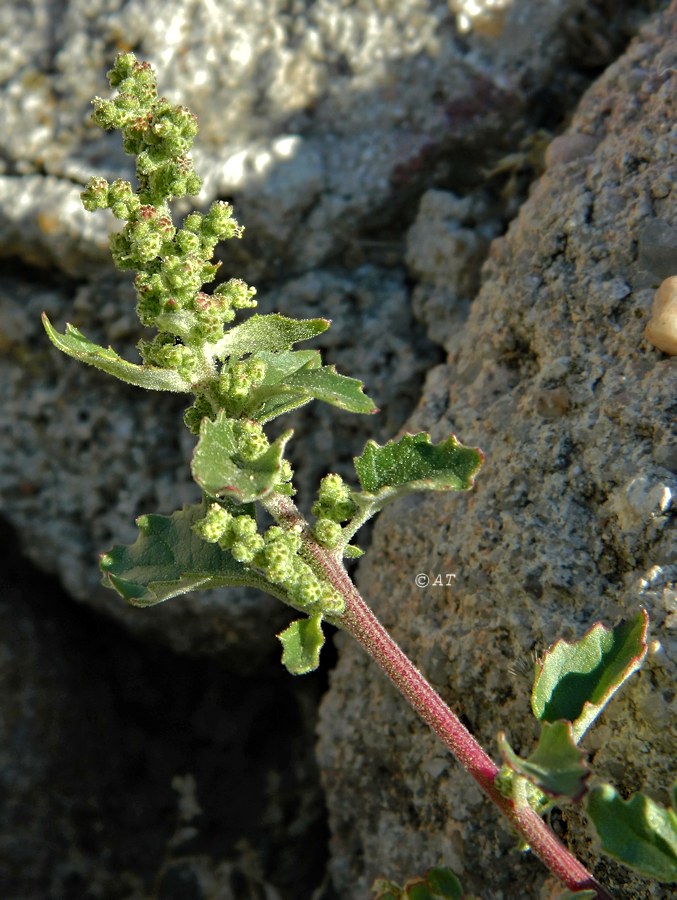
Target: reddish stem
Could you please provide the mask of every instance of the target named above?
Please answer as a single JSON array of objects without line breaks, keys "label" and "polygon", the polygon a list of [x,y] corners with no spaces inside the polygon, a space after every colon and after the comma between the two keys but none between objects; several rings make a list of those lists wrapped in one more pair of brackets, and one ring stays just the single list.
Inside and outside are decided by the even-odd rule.
[{"label": "reddish stem", "polygon": [[546,823],[528,804],[519,805],[499,792],[495,782],[500,770],[462,723],[392,639],[353,586],[340,626],[352,634],[379,665],[404,697],[447,747],[485,793],[509,820],[517,832],[553,874],[572,890],[594,890],[599,900],[612,900],[610,896],[580,862],[559,840]]},{"label": "reddish stem", "polygon": [[[529,805],[504,796],[495,785],[500,770],[473,736],[393,640],[360,595],[340,560],[314,542],[306,531],[305,548],[345,600],[346,608],[342,615],[332,620],[339,627],[351,633],[387,675],[395,686],[418,714],[424,720],[509,821],[520,836],[553,874],[572,890],[594,890],[599,900],[612,900],[611,896],[561,842],[544,821]],[[305,523],[292,501],[276,494],[266,505],[279,521]]]}]

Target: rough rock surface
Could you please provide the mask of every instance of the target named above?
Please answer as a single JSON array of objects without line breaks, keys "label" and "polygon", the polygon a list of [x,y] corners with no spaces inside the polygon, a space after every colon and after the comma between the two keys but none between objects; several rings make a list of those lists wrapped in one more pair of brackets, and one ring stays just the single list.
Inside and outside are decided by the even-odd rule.
[{"label": "rough rock surface", "polygon": [[[528,706],[530,679],[512,672],[559,637],[578,638],[598,619],[611,624],[645,606],[651,618],[652,653],[640,674],[633,677],[587,738],[596,779],[614,782],[625,795],[641,788],[665,804],[674,752],[675,613],[677,562],[675,499],[677,492],[677,359],[658,352],[642,336],[656,285],[677,263],[670,241],[677,222],[677,4],[672,3],[586,93],[567,132],[547,154],[549,165],[506,235],[492,242],[481,289],[464,327],[450,328],[440,301],[434,311],[443,321],[427,325],[445,341],[448,362],[430,371],[420,406],[407,423],[408,430],[430,429],[436,440],[454,431],[465,444],[483,447],[487,460],[472,494],[416,497],[384,511],[375,528],[373,545],[358,575],[358,586],[396,638],[495,758],[497,731],[505,729],[514,747],[529,754],[537,731]],[[518,896],[545,897],[553,886],[539,862],[514,851],[514,842],[489,804],[359,649],[339,637],[340,659],[321,709],[320,756],[332,827],[333,876],[340,895],[364,899],[375,875],[402,879],[435,864],[448,864],[463,878],[465,889],[488,900]],[[440,262],[460,236],[439,226],[449,214],[462,227],[458,196],[425,196],[426,212],[409,232],[409,246],[426,242],[425,220],[430,211],[428,255],[411,269],[429,293],[446,291],[454,317],[454,290],[439,281],[449,273]],[[617,898],[667,898],[670,889],[641,879],[595,853],[577,810],[565,812],[559,824],[573,848]],[[431,577],[425,590],[415,585],[417,572]]]},{"label": "rough rock surface", "polygon": [[[341,323],[327,335],[328,361],[349,374],[362,376],[383,413],[379,421],[338,414],[315,404],[297,418],[299,478],[307,486],[326,468],[344,466],[369,435],[383,440],[394,433],[414,407],[425,373],[441,356],[413,318],[402,260],[405,234],[422,190],[443,186],[468,193],[533,130],[557,126],[594,71],[612,60],[653,0],[617,3],[609,25],[607,2],[525,0],[508,10],[500,36],[460,35],[453,15],[467,4],[425,0],[356,3],[189,0],[37,0],[0,10],[0,253],[4,259],[0,287],[0,328],[3,419],[15,423],[0,433],[0,511],[16,528],[33,560],[57,575],[74,595],[116,617],[137,633],[156,633],[180,651],[227,654],[234,666],[251,667],[274,648],[286,613],[269,600],[244,592],[182,598],[147,612],[130,610],[98,585],[96,553],[134,537],[133,516],[150,511],[169,513],[193,495],[186,464],[190,451],[173,398],[144,396],[64,358],[46,344],[37,316],[45,308],[59,327],[70,320],[91,337],[133,357],[138,328],[132,308],[130,280],[112,271],[106,247],[109,219],[81,210],[77,194],[91,173],[128,177],[132,170],[117,137],[87,125],[90,97],[108,90],[103,76],[117,50],[131,48],[156,66],[163,91],[197,111],[202,126],[194,155],[206,182],[199,203],[231,197],[248,235],[224,249],[224,276],[239,275],[258,284],[263,310],[279,305],[289,315],[328,315]],[[501,165],[489,198],[480,192],[463,217],[471,251],[458,262],[472,285],[483,248],[519,202],[520,190],[500,199]],[[413,305],[435,304],[423,290]],[[267,622],[268,644],[254,621]]]},{"label": "rough rock surface", "polygon": [[90,900],[204,900],[208,898],[282,900],[309,896],[322,879],[326,850],[324,810],[313,757],[312,733],[319,687],[318,679],[291,680],[281,670],[273,679],[237,677],[215,661],[179,658],[168,650],[131,639],[125,630],[76,605],[23,563],[5,525],[0,524],[0,690],[3,699],[0,711],[0,895],[7,900]]}]

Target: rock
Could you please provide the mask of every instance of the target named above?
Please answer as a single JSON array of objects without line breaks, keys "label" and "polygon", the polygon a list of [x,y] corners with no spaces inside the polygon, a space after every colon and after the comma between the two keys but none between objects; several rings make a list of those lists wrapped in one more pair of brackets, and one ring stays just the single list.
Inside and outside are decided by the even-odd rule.
[{"label": "rock", "polygon": [[[415,497],[386,509],[375,525],[373,546],[358,571],[358,587],[392,634],[495,759],[497,731],[504,729],[524,754],[534,746],[537,729],[529,708],[530,679],[516,673],[530,668],[530,657],[558,639],[580,637],[598,620],[611,625],[645,607],[651,618],[652,653],[590,733],[595,779],[612,781],[625,796],[639,789],[667,804],[675,742],[674,707],[677,547],[673,500],[677,484],[674,437],[675,365],[641,337],[652,301],[645,268],[637,264],[638,241],[654,219],[676,227],[675,183],[677,3],[671,3],[586,93],[571,121],[569,135],[589,134],[594,140],[583,154],[554,155],[504,238],[494,241],[465,327],[450,329],[441,304],[427,330],[443,335],[448,361],[430,372],[419,408],[407,423],[407,430],[429,429],[437,441],[454,432],[465,444],[482,447],[487,459],[472,494]],[[494,810],[452,760],[446,770],[429,762],[440,758],[440,745],[355,644],[339,636],[340,659],[321,709],[319,753],[332,828],[332,874],[339,894],[364,899],[376,875],[402,881],[432,865],[449,864],[462,878],[465,890],[489,900],[512,896],[543,897],[548,875],[536,859],[515,853],[514,841]],[[576,809],[562,812],[566,841],[616,897],[635,900],[668,898],[671,888],[642,879],[597,853]],[[456,252],[457,241],[431,220],[430,238],[441,242],[437,259]],[[427,590],[415,586],[417,572],[431,576]],[[651,191],[670,172],[671,191]]]},{"label": "rock", "polygon": [[671,276],[663,281],[655,295],[651,310],[651,316],[644,332],[646,339],[658,349],[669,355],[677,355],[677,276]]},{"label": "rock", "polygon": [[326,852],[324,813],[313,751],[312,737],[319,685],[316,679],[290,679],[280,670],[271,678],[240,678],[216,662],[186,658],[135,639],[118,626],[78,606],[57,590],[51,580],[24,563],[6,525],[0,523],[0,687],[3,699],[0,715],[0,895],[4,898],[105,898],[109,900],[182,900],[186,898],[309,897],[322,879]]},{"label": "rock", "polygon": [[[134,359],[138,332],[129,277],[113,271],[105,246],[111,219],[79,210],[76,196],[91,174],[130,178],[133,163],[121,150],[119,136],[103,134],[88,122],[91,97],[108,92],[104,76],[117,49],[130,47],[155,65],[163,92],[197,112],[201,128],[194,152],[204,179],[201,207],[217,196],[232,199],[247,235],[223,248],[224,273],[255,281],[264,311],[278,304],[287,315],[327,315],[337,323],[325,337],[329,360],[348,375],[363,376],[382,413],[378,421],[311,407],[296,417],[295,466],[309,507],[317,476],[332,468],[344,471],[368,436],[384,440],[395,434],[415,405],[425,372],[441,358],[412,317],[418,309],[424,324],[453,301],[457,323],[446,331],[459,334],[485,246],[506,217],[502,199],[479,186],[490,169],[536,128],[563,117],[590,77],[581,69],[580,42],[604,30],[604,48],[595,43],[595,66],[611,61],[649,0],[639,0],[608,23],[592,8],[579,17],[579,0],[524,3],[501,20],[505,29],[497,39],[473,33],[459,38],[454,9],[425,0],[411,4],[344,4],[334,0],[312,5],[264,0],[195,6],[183,0],[107,0],[105,14],[96,14],[86,0],[38,0],[24,10],[1,13],[0,56],[4,88],[0,100],[0,257],[5,259],[0,295],[1,363],[3,417],[13,425],[0,434],[1,513],[13,524],[32,559],[59,577],[73,595],[118,619],[138,634],[155,635],[181,652],[224,655],[235,668],[251,668],[280,653],[273,634],[284,626],[286,611],[265,597],[236,591],[179,598],[145,613],[130,609],[99,586],[96,557],[113,544],[135,539],[134,516],[151,511],[167,513],[196,497],[187,470],[192,444],[180,425],[181,406],[170,397],[144,396],[63,358],[48,345],[37,320],[44,308],[58,327],[70,320],[86,334]],[[420,282],[412,307],[402,255],[420,194],[443,186],[456,196],[474,194],[466,216],[433,210],[441,234],[457,220],[463,230],[454,298],[437,280]],[[427,265],[412,257],[412,272]]]}]

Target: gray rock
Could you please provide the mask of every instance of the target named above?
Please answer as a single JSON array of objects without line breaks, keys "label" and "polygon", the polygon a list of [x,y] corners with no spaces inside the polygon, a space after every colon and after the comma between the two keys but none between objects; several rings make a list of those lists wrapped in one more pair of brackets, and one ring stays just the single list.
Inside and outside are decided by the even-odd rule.
[{"label": "gray rock", "polygon": [[[37,0],[19,10],[3,9],[0,42],[3,88],[0,98],[0,256],[6,259],[0,293],[3,418],[14,425],[0,434],[1,513],[15,526],[30,556],[59,577],[75,596],[114,616],[139,633],[156,634],[181,651],[224,654],[237,666],[252,666],[277,649],[273,635],[287,614],[267,600],[241,591],[184,598],[146,612],[131,611],[97,585],[96,553],[134,537],[133,516],[150,511],[169,512],[194,495],[187,469],[191,445],[179,422],[180,406],[170,397],[145,397],[62,358],[48,346],[37,322],[43,307],[60,328],[69,319],[88,335],[133,357],[139,328],[134,321],[130,280],[113,272],[104,246],[110,219],[81,212],[76,195],[91,174],[130,177],[132,169],[116,135],[105,135],[87,123],[90,98],[107,91],[104,73],[118,50],[132,47],[156,66],[162,90],[198,113],[202,127],[194,155],[205,182],[199,205],[224,196],[233,199],[247,236],[223,249],[224,273],[257,282],[264,310],[279,300],[288,315],[320,314],[344,321],[327,335],[328,356],[342,372],[363,375],[382,412],[381,425],[361,419],[312,410],[296,419],[299,479],[306,488],[328,468],[343,468],[369,435],[385,440],[399,428],[414,406],[425,371],[441,358],[413,321],[403,263],[404,239],[422,191],[442,186],[464,194],[479,192],[463,223],[471,249],[457,310],[463,319],[483,247],[510,205],[490,204],[477,188],[485,175],[537,125],[562,117],[586,82],[585,65],[603,65],[613,58],[649,0],[625,4],[608,25],[602,11],[576,0],[525,1],[507,15],[499,39],[457,33],[453,9],[437,0],[347,5],[334,0],[313,4],[263,1],[189,3],[184,0]],[[435,282],[433,299],[416,294],[414,309],[447,304]]]},{"label": "gray rock", "polygon": [[[584,743],[592,751],[594,778],[614,782],[625,796],[640,789],[666,804],[674,755],[675,612],[677,565],[675,433],[674,424],[677,366],[642,337],[654,290],[647,286],[646,256],[637,258],[642,234],[671,234],[677,223],[675,196],[677,4],[672,3],[586,93],[567,133],[592,136],[583,153],[556,153],[505,237],[492,242],[481,288],[462,330],[428,319],[428,331],[443,336],[448,361],[430,372],[420,407],[407,423],[408,430],[429,429],[438,441],[450,433],[486,452],[486,463],[470,496],[416,496],[385,511],[375,526],[373,546],[358,572],[358,586],[396,638],[494,757],[499,729],[526,755],[533,746],[537,728],[529,710],[530,679],[510,672],[529,669],[530,657],[559,638],[577,639],[599,619],[609,625],[646,607],[651,619],[651,651],[645,665],[611,705]],[[466,890],[487,900],[516,896],[543,897],[554,885],[538,861],[515,853],[514,841],[492,808],[356,645],[340,636],[340,659],[322,706],[319,752],[332,825],[333,877],[340,895],[363,899],[376,875],[402,880],[438,863],[450,865],[462,878]],[[616,897],[637,900],[672,896],[669,888],[638,877],[597,854],[576,809],[563,812],[568,843]],[[427,245],[421,216],[409,236],[410,270],[433,287],[439,283],[436,259],[414,249]],[[440,233],[439,217],[429,221],[429,238],[457,254],[457,237]],[[419,571],[432,578],[427,590],[414,585]]]},{"label": "gray rock", "polygon": [[48,578],[23,562],[5,524],[0,523],[0,802],[0,895],[6,900],[101,897],[107,900],[179,900],[208,898],[277,900],[289,896],[309,897],[322,878],[326,843],[322,797],[311,752],[319,682],[289,679],[280,669],[273,678],[240,678],[212,660],[194,660],[133,639],[128,633],[68,601]]}]

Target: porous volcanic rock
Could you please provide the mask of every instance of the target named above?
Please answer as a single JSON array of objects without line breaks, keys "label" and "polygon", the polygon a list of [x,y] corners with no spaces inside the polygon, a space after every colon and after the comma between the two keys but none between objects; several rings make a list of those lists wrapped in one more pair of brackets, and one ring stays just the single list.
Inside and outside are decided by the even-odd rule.
[{"label": "porous volcanic rock", "polygon": [[[567,131],[547,156],[549,164],[505,236],[492,242],[480,290],[464,327],[438,329],[448,353],[447,361],[430,372],[420,405],[406,430],[429,429],[437,441],[451,433],[486,452],[486,462],[470,495],[418,495],[389,508],[376,523],[372,548],[358,572],[358,586],[403,647],[496,759],[496,733],[502,729],[522,755],[530,753],[538,730],[529,708],[530,657],[559,638],[578,639],[598,620],[611,625],[645,607],[651,619],[651,650],[645,665],[614,700],[584,742],[592,754],[593,779],[613,782],[625,796],[639,788],[666,804],[674,753],[675,610],[677,565],[675,498],[677,491],[677,361],[654,348],[642,335],[677,221],[675,178],[677,167],[677,3],[670,4],[586,93]],[[497,813],[356,645],[339,637],[340,660],[322,707],[319,751],[330,812],[334,880],[340,895],[363,899],[374,876],[403,879],[440,863],[459,873],[466,890],[485,899],[549,896],[545,870],[536,859],[519,853]],[[567,841],[615,897],[636,900],[668,898],[670,888],[639,878],[597,853],[575,808],[556,820]],[[430,576],[428,588],[416,587],[417,572]],[[430,239],[445,241],[434,217]],[[420,218],[410,240],[422,245]],[[435,285],[435,264],[430,264],[427,279]]]}]

